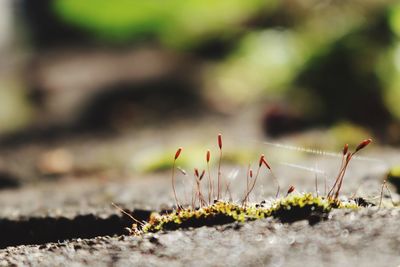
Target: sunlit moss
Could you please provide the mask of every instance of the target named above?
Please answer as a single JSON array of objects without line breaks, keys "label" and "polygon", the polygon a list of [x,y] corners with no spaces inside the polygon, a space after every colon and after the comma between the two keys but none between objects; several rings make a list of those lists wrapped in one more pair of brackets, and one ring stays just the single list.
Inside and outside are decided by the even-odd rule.
[{"label": "sunlit moss", "polygon": [[400,90],[398,90],[400,83],[399,72],[400,74],[400,43],[397,39],[392,46],[382,51],[378,63],[377,61],[376,70],[377,76],[385,87],[383,96],[386,106],[393,116],[395,116],[398,120],[400,117],[400,107],[398,104],[398,100],[400,96]]},{"label": "sunlit moss", "polygon": [[25,127],[30,124],[33,117],[33,109],[26,93],[26,89],[23,84],[19,81],[20,79],[13,77],[6,78],[2,78],[0,82],[0,131],[4,133],[5,132],[12,132],[20,129]]},{"label": "sunlit moss", "polygon": [[395,166],[391,168],[387,176],[388,181],[393,184],[396,188],[399,193],[400,191],[400,166]]},{"label": "sunlit moss", "polygon": [[299,220],[304,219],[308,219],[312,223],[319,220],[331,210],[336,208],[353,209],[357,209],[358,205],[354,202],[342,202],[338,200],[332,200],[321,197],[317,197],[308,193],[303,195],[297,195],[290,197],[284,198],[281,200],[274,203],[270,209],[270,216],[277,218],[285,222],[290,222]]},{"label": "sunlit moss", "polygon": [[400,4],[396,4],[391,7],[389,11],[389,24],[393,32],[400,36]]},{"label": "sunlit moss", "polygon": [[331,127],[330,131],[332,136],[336,143],[335,142],[335,147],[339,146],[339,144],[347,143],[352,146],[356,146],[359,142],[359,140],[361,140],[366,136],[371,136],[371,133],[366,129],[361,126],[355,124],[347,121],[340,121]]},{"label": "sunlit moss", "polygon": [[261,93],[266,91],[271,94],[275,94],[279,95],[285,89],[295,75],[305,59],[302,43],[300,39],[291,31],[271,30],[256,32],[252,32],[243,37],[238,45],[238,49],[225,61],[214,66],[205,74],[207,87],[211,98],[214,96],[217,99],[226,99],[235,104],[240,104],[253,101],[258,98]]},{"label": "sunlit moss", "polygon": [[206,37],[224,30],[224,33],[234,32],[239,29],[238,25],[262,9],[273,9],[277,1],[273,0],[268,1],[258,0],[221,0],[217,1],[203,0],[170,0],[166,1],[152,0],[119,0],[115,1],[99,0],[57,0],[53,2],[54,12],[66,22],[108,41],[119,42],[143,36],[153,36],[165,44],[175,46],[189,45]]},{"label": "sunlit moss", "polygon": [[215,225],[219,225],[234,222],[242,222],[260,219],[268,217],[272,217],[286,221],[293,221],[301,219],[307,219],[311,216],[327,214],[333,208],[357,209],[358,205],[353,202],[341,202],[337,200],[331,200],[318,196],[314,196],[309,193],[290,196],[274,201],[269,204],[259,204],[243,205],[235,203],[220,201],[208,206],[193,210],[189,208],[173,211],[172,213],[161,215],[157,213],[152,214],[148,223],[143,226],[140,233],[155,232],[162,230],[173,230],[182,228],[197,227]]}]

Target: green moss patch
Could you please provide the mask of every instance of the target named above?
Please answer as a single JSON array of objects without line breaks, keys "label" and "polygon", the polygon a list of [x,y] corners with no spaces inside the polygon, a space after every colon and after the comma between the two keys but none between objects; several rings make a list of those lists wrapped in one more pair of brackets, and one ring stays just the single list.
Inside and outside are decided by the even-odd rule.
[{"label": "green moss patch", "polygon": [[396,188],[398,193],[399,191],[400,193],[400,166],[399,166],[392,167],[387,176],[387,181],[394,185]]},{"label": "green moss patch", "polygon": [[270,204],[262,203],[258,204],[244,205],[228,202],[219,201],[211,205],[194,210],[189,208],[177,210],[171,213],[162,215],[155,213],[152,214],[149,221],[142,228],[139,233],[157,232],[163,230],[173,230],[186,228],[219,225],[234,222],[244,222],[269,217],[273,217],[285,222],[291,222],[303,219],[307,219],[312,223],[325,217],[333,208],[357,209],[359,206],[354,202],[341,202],[337,200],[331,200],[318,196],[314,196],[309,193],[290,196],[274,201]]}]

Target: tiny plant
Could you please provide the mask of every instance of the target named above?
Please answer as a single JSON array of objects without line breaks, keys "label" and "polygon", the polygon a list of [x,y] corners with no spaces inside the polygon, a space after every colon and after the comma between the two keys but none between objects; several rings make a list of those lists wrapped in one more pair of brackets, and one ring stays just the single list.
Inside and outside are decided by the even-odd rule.
[{"label": "tiny plant", "polygon": [[[248,198],[250,194],[253,190],[257,181],[257,179],[258,177],[262,166],[264,165],[268,168],[270,168],[268,164],[265,160],[265,157],[263,153],[260,157],[258,166],[256,174],[251,185],[249,189],[247,189],[247,190],[243,199],[243,205],[245,205],[248,200]],[[250,170],[250,176],[252,179],[252,170]],[[248,183],[247,186],[248,187]]]},{"label": "tiny plant", "polygon": [[196,200],[200,201],[199,202],[200,207],[206,205],[206,201],[201,191],[201,186],[200,184],[203,177],[205,173],[204,169],[200,175],[197,168],[194,169],[195,182],[196,186],[194,188],[195,192],[195,196],[193,201],[192,202],[192,207],[196,206]]},{"label": "tiny plant", "polygon": [[207,168],[208,174],[209,186],[208,197],[209,203],[211,203],[211,199],[213,192],[213,182],[211,178],[210,165],[210,160],[211,154],[210,150],[207,150],[206,155]]},{"label": "tiny plant", "polygon": [[[138,234],[163,230],[172,230],[180,228],[197,227],[208,225],[222,224],[237,221],[241,222],[268,217],[272,217],[289,222],[298,219],[308,219],[318,217],[324,218],[324,214],[335,208],[355,209],[359,207],[355,200],[340,201],[339,196],[347,169],[352,158],[360,151],[371,143],[371,139],[364,140],[357,146],[353,152],[349,152],[348,144],[344,145],[342,152],[342,159],[340,168],[333,185],[325,196],[318,195],[318,188],[316,188],[317,194],[307,193],[295,193],[295,186],[291,185],[286,192],[285,196],[279,198],[280,185],[273,171],[264,154],[260,155],[255,173],[249,163],[246,173],[245,193],[240,203],[222,200],[221,174],[222,153],[222,135],[218,134],[217,141],[219,153],[217,180],[217,187],[215,191],[210,167],[211,151],[206,150],[206,169],[200,172],[196,167],[194,171],[194,176],[191,205],[185,205],[179,202],[175,186],[175,176],[176,162],[182,151],[182,147],[178,148],[174,156],[171,179],[172,188],[177,208],[170,213],[161,215],[157,213],[152,214],[148,222],[142,222],[137,220],[117,206],[119,210],[134,220],[132,232]],[[250,196],[256,185],[258,177],[265,170],[269,172],[277,186],[277,191],[274,199],[270,201],[263,201],[259,203],[250,203]],[[206,196],[202,191],[201,183],[207,172],[208,182],[206,186],[208,190]],[[226,183],[226,190],[230,195],[229,187],[230,183]],[[381,198],[382,194],[385,182],[382,186]]]},{"label": "tiny plant", "polygon": [[173,162],[172,173],[171,179],[172,187],[177,208],[179,209],[180,207],[176,192],[175,185],[175,169],[176,161],[180,155],[182,151],[182,147],[178,148],[175,154]]},{"label": "tiny plant", "polygon": [[334,184],[328,193],[327,197],[336,200],[338,199],[339,195],[343,182],[344,177],[348,166],[351,160],[355,154],[364,148],[372,142],[372,140],[370,139],[366,139],[361,142],[356,148],[354,152],[350,152],[348,151],[349,147],[348,144],[345,144],[342,153],[342,161],[340,169]]},{"label": "tiny plant", "polygon": [[221,170],[222,152],[222,134],[218,134],[218,145],[220,153],[219,156],[218,169],[218,173],[217,190],[217,200],[221,199],[220,198],[220,188]]}]

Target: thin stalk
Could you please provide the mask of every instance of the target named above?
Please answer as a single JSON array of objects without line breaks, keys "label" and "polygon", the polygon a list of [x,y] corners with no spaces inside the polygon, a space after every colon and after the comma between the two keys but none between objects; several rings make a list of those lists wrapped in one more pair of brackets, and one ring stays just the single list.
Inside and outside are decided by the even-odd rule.
[{"label": "thin stalk", "polygon": [[[346,155],[343,154],[342,156],[342,160],[338,175],[337,176],[335,180],[335,183],[334,184],[326,196],[327,198],[331,197],[331,195],[336,187],[338,182],[339,182],[340,177],[344,167],[345,163]],[[326,192],[326,187],[325,190]]]},{"label": "thin stalk", "polygon": [[112,205],[122,213],[129,217],[130,218],[135,222],[141,225],[142,226],[146,225],[144,223],[140,221],[135,218],[130,214],[114,203],[111,203]]},{"label": "thin stalk", "polygon": [[[336,190],[334,199],[337,199],[339,195],[342,185],[346,171],[347,168],[350,161],[355,154],[364,148],[372,142],[372,140],[370,139],[365,139],[358,145],[353,153],[348,153],[348,144],[345,145],[343,151],[343,155],[347,155],[346,158],[345,163],[339,174],[338,178],[335,183],[334,187],[331,189],[334,189],[337,183],[339,183]],[[328,198],[329,197],[332,195],[328,194]]]},{"label": "thin stalk", "polygon": [[211,204],[211,200],[213,193],[213,182],[211,177],[210,166],[210,157],[211,155],[210,150],[207,150],[206,156],[207,168],[209,184],[208,193],[208,200],[209,204]]},{"label": "thin stalk", "polygon": [[[249,192],[249,176],[251,169],[250,171],[250,166],[251,166],[249,163],[246,176],[246,190],[245,195],[246,197],[248,190]],[[248,196],[246,200],[245,198],[245,206],[248,202],[249,200]]]},{"label": "thin stalk", "polygon": [[386,178],[384,181],[385,187],[387,190],[389,194],[389,196],[391,199],[392,205],[395,206],[395,202],[394,201],[390,190],[387,185],[386,180]]},{"label": "thin stalk", "polygon": [[347,168],[352,156],[352,154],[350,154],[350,156],[346,159],[346,163],[342,171],[342,172],[339,183],[337,187],[337,189],[335,193],[334,199],[337,199],[339,195],[343,182],[344,176],[346,172]]},{"label": "thin stalk", "polygon": [[380,199],[379,208],[380,210],[383,198],[383,191],[385,187],[387,191],[388,191],[390,199],[391,199],[392,205],[395,205],[395,203],[392,197],[391,191],[389,189],[387,185],[387,183],[386,179],[385,179],[382,184],[381,191]]},{"label": "thin stalk", "polygon": [[269,168],[269,170],[274,180],[277,185],[276,199],[277,198],[278,198],[280,191],[280,185],[278,180],[271,168]]},{"label": "thin stalk", "polygon": [[210,165],[208,162],[207,164],[209,184],[208,199],[209,204],[211,204],[211,200],[213,193],[213,182],[211,178]]},{"label": "thin stalk", "polygon": [[207,204],[201,192],[200,180],[196,179],[197,186],[198,190],[198,197],[200,205],[200,209],[203,205],[206,205]]},{"label": "thin stalk", "polygon": [[354,199],[360,189],[363,185],[363,183],[361,183],[356,189],[354,193],[351,195],[350,199]]},{"label": "thin stalk", "polygon": [[172,185],[175,201],[178,209],[180,207],[176,192],[175,183],[175,165],[176,161],[175,159],[173,163],[172,174]]},{"label": "thin stalk", "polygon": [[372,141],[371,139],[367,139],[365,140],[364,140],[358,145],[353,153],[347,153],[348,146],[346,143],[344,150],[347,154],[347,155],[344,167],[343,167],[339,183],[337,189],[335,193],[335,197],[333,198],[337,199],[339,195],[342,185],[347,168],[349,163],[354,155],[361,150],[371,143]]},{"label": "thin stalk", "polygon": [[173,192],[177,207],[179,209],[180,207],[176,192],[175,185],[175,167],[177,158],[179,157],[182,150],[181,146],[176,152],[175,155],[173,162],[172,173],[172,178],[171,180]]},{"label": "thin stalk", "polygon": [[[193,182],[192,191],[192,209],[195,210],[195,204],[197,195],[196,188],[196,184],[197,183]],[[195,176],[194,178],[196,179]]]},{"label": "thin stalk", "polygon": [[247,192],[243,200],[243,204],[245,200],[248,199],[249,196],[253,189],[254,189],[257,179],[258,178],[261,167],[261,165],[259,165],[259,166],[256,173],[254,180],[254,182],[253,182],[251,187],[250,188]]},{"label": "thin stalk", "polygon": [[221,170],[222,152],[222,135],[220,134],[218,134],[218,144],[220,152],[219,155],[218,172],[217,189],[218,189],[217,196],[217,200],[221,199],[220,198],[220,191],[221,183],[220,185],[221,174]]},{"label": "thin stalk", "polygon": [[231,180],[230,182],[226,182],[225,196],[226,195],[228,194],[229,195],[229,199],[230,201],[232,200],[232,196],[230,188]]},{"label": "thin stalk", "polygon": [[385,179],[383,183],[382,183],[380,195],[380,200],[378,209],[380,209],[382,204],[383,196],[383,192],[386,181]]},{"label": "thin stalk", "polygon": [[279,182],[277,178],[272,170],[272,169],[268,163],[265,159],[264,155],[262,154],[260,158],[259,165],[261,166],[263,163],[270,172],[274,180],[277,185],[278,188],[277,189],[276,198],[278,198],[280,190],[280,187]]},{"label": "thin stalk", "polygon": [[344,176],[346,172],[346,169],[348,164],[346,164],[342,171],[341,171],[336,190],[334,191],[330,197],[333,195],[334,195],[334,199],[337,199],[339,195],[340,190],[342,186]]},{"label": "thin stalk", "polygon": [[217,194],[217,198],[219,201],[220,197],[220,185],[221,173],[221,169],[222,153],[222,149],[220,149],[219,159],[218,166],[218,172],[217,189],[218,189]]}]

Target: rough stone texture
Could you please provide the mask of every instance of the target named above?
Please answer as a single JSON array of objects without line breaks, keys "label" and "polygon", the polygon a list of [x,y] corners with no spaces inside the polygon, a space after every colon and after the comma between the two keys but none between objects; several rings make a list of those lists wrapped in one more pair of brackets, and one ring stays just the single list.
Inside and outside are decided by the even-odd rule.
[{"label": "rough stone texture", "polygon": [[[310,226],[307,221],[300,221],[290,224],[284,224],[272,219],[268,219],[240,224],[236,223],[222,226],[175,231],[146,235],[142,237],[118,236],[124,233],[123,227],[130,224],[129,220],[120,221],[121,216],[112,217],[119,212],[111,207],[110,202],[114,201],[128,208],[147,208],[152,211],[171,206],[170,181],[161,176],[146,179],[137,178],[105,181],[96,179],[82,180],[62,180],[57,182],[32,185],[16,190],[3,191],[0,195],[0,218],[13,218],[16,222],[32,218],[43,218],[43,232],[50,231],[47,218],[69,217],[69,222],[60,225],[60,234],[65,233],[65,228],[70,227],[77,235],[60,236],[60,243],[53,239],[53,243],[40,242],[36,245],[24,245],[0,249],[0,266],[18,265],[41,266],[63,265],[68,266],[113,266],[159,266],[296,266],[305,264],[309,266],[341,266],[345,265],[366,266],[383,266],[387,264],[397,266],[400,262],[398,250],[400,243],[400,211],[396,209],[388,209],[366,208],[359,211],[333,211],[329,220]],[[364,193],[375,195],[379,192],[379,179],[361,175],[364,171],[352,170],[346,182],[345,192],[350,193],[360,182],[367,181],[371,188],[360,190]],[[81,221],[84,214],[105,219],[109,232],[104,229],[98,232],[101,236],[85,239],[63,240],[73,237],[85,237],[80,227],[95,227],[96,221]],[[260,186],[265,187],[263,195],[258,189],[256,197],[273,195],[276,189],[268,179],[260,179]],[[313,186],[313,179],[302,178],[304,188]],[[185,191],[180,183],[178,189],[181,194]],[[393,192],[394,198],[399,196]],[[111,237],[107,235],[118,235]]]},{"label": "rough stone texture", "polygon": [[[0,190],[0,266],[59,266],[111,266],[292,266],[306,265],[311,266],[398,266],[400,262],[400,211],[396,208],[387,208],[379,210],[375,207],[364,208],[358,211],[332,211],[330,219],[310,226],[305,220],[286,225],[272,219],[268,219],[245,223],[144,235],[139,237],[123,235],[132,222],[110,205],[112,201],[129,210],[135,210],[134,216],[144,221],[151,211],[171,208],[173,204],[169,172],[143,175],[131,171],[128,164],[137,153],[145,153],[145,149],[152,146],[162,147],[166,151],[181,145],[198,144],[215,136],[217,126],[199,122],[197,126],[180,131],[177,125],[151,138],[145,130],[134,134],[130,133],[106,140],[82,138],[48,144],[36,143],[4,150],[0,162],[5,170],[26,176],[18,187]],[[233,128],[226,119],[219,127],[225,130],[224,147],[240,146],[243,140],[265,154],[273,167],[283,192],[291,185],[296,186],[296,192],[315,192],[315,173],[290,167],[285,162],[321,169],[327,174],[317,174],[319,194],[323,194],[325,177],[330,186],[340,164],[340,158],[305,155],[293,157],[289,152],[282,156],[278,150],[252,142],[252,138],[260,140],[255,131],[240,131],[241,121]],[[376,203],[379,201],[380,187],[382,180],[390,166],[400,161],[398,150],[375,146],[362,153],[370,159],[359,159],[352,162],[344,179],[343,196],[350,196],[354,193]],[[75,160],[75,169],[57,177],[44,177],[40,174],[34,175],[37,160],[43,152],[58,147],[67,148]],[[270,174],[264,170],[258,180],[256,189],[250,198],[255,201],[273,197],[276,191],[276,186]],[[224,178],[233,170],[238,170],[238,176],[231,181],[233,199],[238,201],[242,197],[245,184],[245,168],[223,164]],[[177,189],[180,200],[188,203],[192,176],[177,176]],[[385,206],[390,207],[389,195],[385,192]],[[392,189],[393,200],[398,201],[400,196]],[[91,166],[82,174],[82,166]]]},{"label": "rough stone texture", "polygon": [[196,229],[147,235],[143,237],[130,237],[126,236],[114,237],[104,236],[91,239],[78,239],[67,242],[51,243],[41,245],[10,247],[0,251],[0,266],[18,265],[41,266],[52,266],[56,265],[75,266],[125,266],[129,265],[138,266],[297,266],[301,265],[312,266],[399,266],[400,258],[398,251],[400,244],[400,236],[398,230],[400,226],[400,212],[396,210],[388,210],[366,209],[358,212],[335,211],[331,214],[331,219],[312,226],[305,221],[299,221],[292,224],[282,224],[276,221],[268,219],[241,224],[234,224],[216,227],[204,227]]}]

